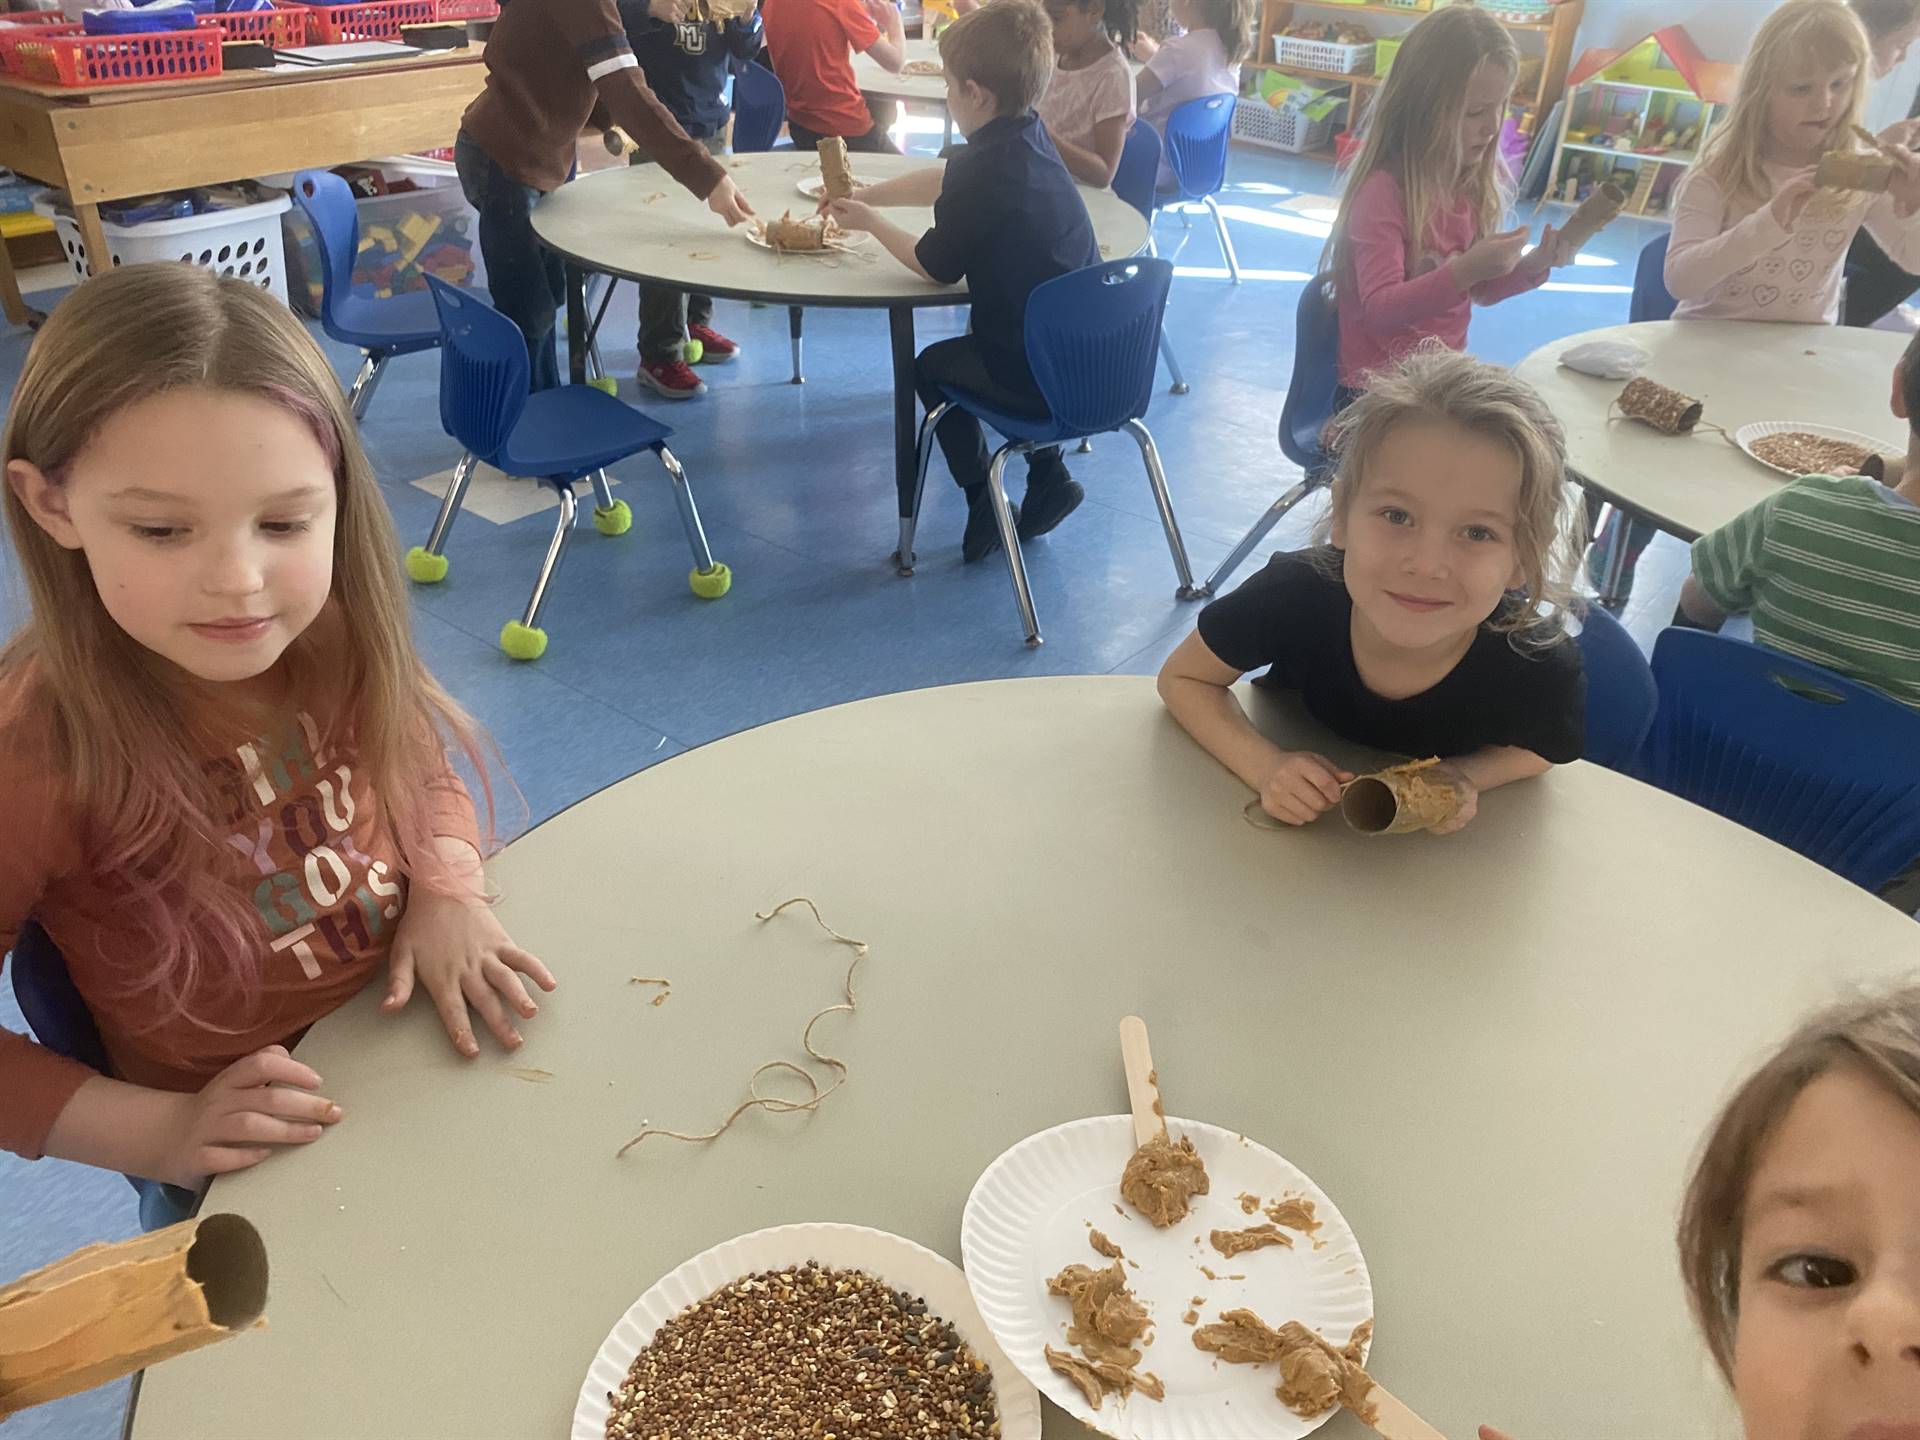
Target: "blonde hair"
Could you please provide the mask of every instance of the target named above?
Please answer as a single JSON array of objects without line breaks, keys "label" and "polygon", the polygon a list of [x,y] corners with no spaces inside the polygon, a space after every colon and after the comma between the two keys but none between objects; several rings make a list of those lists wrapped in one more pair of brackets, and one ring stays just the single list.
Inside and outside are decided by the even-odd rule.
[{"label": "blonde hair", "polygon": [[1430,13],[1409,31],[1366,120],[1364,139],[1347,172],[1325,255],[1329,264],[1339,256],[1356,195],[1366,180],[1383,169],[1396,180],[1407,219],[1408,244],[1417,255],[1432,217],[1448,197],[1464,194],[1474,213],[1477,236],[1495,232],[1511,196],[1511,183],[1497,139],[1468,176],[1461,176],[1460,130],[1470,78],[1481,64],[1492,60],[1516,76],[1520,55],[1508,31],[1489,15],[1469,5],[1454,5]]},{"label": "blonde hair", "polygon": [[1843,113],[1836,119],[1830,142],[1851,146],[1850,127],[1860,122],[1871,68],[1869,40],[1860,19],[1839,0],[1787,0],[1761,24],[1741,68],[1736,93],[1727,117],[1708,139],[1697,164],[1727,192],[1763,202],[1772,195],[1773,186],[1762,167],[1770,94],[1783,77],[1811,63],[1823,67],[1855,66],[1852,93]]},{"label": "blonde hair", "polygon": [[1254,0],[1195,0],[1204,25],[1217,33],[1221,39],[1227,65],[1238,64],[1246,58],[1250,50],[1255,12]]},{"label": "blonde hair", "polygon": [[994,95],[1000,115],[1021,115],[1032,108],[1044,92],[1055,68],[1051,21],[1039,0],[990,0],[944,29],[937,42],[942,63],[957,79],[976,83]]},{"label": "blonde hair", "polygon": [[1526,602],[1503,607],[1488,623],[1519,648],[1545,648],[1566,637],[1565,618],[1574,608],[1573,578],[1581,556],[1581,525],[1568,514],[1564,430],[1537,393],[1508,369],[1474,359],[1429,338],[1392,366],[1368,375],[1368,389],[1340,415],[1332,441],[1336,463],[1329,508],[1315,537],[1325,544],[1335,525],[1348,519],[1371,457],[1391,430],[1410,420],[1443,420],[1508,447],[1520,463],[1521,475],[1513,540]]},{"label": "blonde hair", "polygon": [[1920,1118],[1920,986],[1909,985],[1880,995],[1834,1005],[1801,1024],[1784,1046],[1739,1088],[1720,1113],[1701,1152],[1686,1193],[1677,1236],[1682,1275],[1696,1319],[1722,1375],[1730,1378],[1740,1307],[1739,1287],[1746,1199],[1762,1152],[1797,1099],[1812,1082],[1832,1071],[1848,1066],[1874,1081]]},{"label": "blonde hair", "polygon": [[[333,371],[316,343],[286,307],[252,285],[172,262],[129,266],[90,280],[61,302],[34,341],[13,395],[3,441],[6,460],[31,462],[57,486],[102,426],[128,407],[180,388],[203,387],[267,399],[303,421],[333,466],[337,505],[331,592],[322,616],[288,647],[283,662],[293,696],[331,695],[330,709],[313,715],[321,748],[348,751],[408,876],[450,894],[455,885],[433,846],[426,785],[457,747],[485,786],[487,776],[475,725],[429,674],[415,652],[390,518]],[[181,1013],[201,983],[255,980],[267,936],[246,892],[233,884],[226,833],[234,805],[206,748],[215,729],[288,723],[289,715],[244,714],[229,699],[211,722],[193,682],[121,629],[101,602],[84,551],[64,548],[45,532],[8,484],[5,515],[31,604],[30,616],[0,652],[0,683],[9,725],[32,724],[48,736],[51,761],[77,808],[91,869],[125,884],[116,901],[153,942],[129,977],[128,994],[158,992],[155,1027]]]}]

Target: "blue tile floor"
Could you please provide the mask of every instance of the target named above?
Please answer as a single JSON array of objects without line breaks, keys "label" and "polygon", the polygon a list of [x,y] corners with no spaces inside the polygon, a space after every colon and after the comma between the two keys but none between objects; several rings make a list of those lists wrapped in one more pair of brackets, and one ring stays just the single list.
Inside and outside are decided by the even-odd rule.
[{"label": "blue tile floor", "polygon": [[[551,508],[504,524],[464,513],[450,537],[451,575],[440,587],[415,590],[418,640],[441,679],[493,730],[535,822],[614,780],[713,738],[781,717],[878,693],[981,678],[1060,673],[1151,673],[1193,623],[1194,607],[1174,599],[1174,574],[1134,445],[1116,436],[1071,461],[1089,500],[1061,529],[1025,550],[1047,643],[1024,649],[1003,562],[960,565],[961,500],[936,460],[913,579],[897,579],[886,560],[896,539],[885,318],[877,313],[818,310],[806,315],[806,385],[790,386],[785,310],[721,302],[716,323],[744,345],[737,364],[704,370],[711,393],[684,405],[643,401],[680,429],[672,444],[691,476],[715,554],[736,572],[732,594],[710,603],[688,593],[689,558],[662,473],[649,456],[615,467],[636,525],[616,540],[581,525],[543,614],[552,645],[538,664],[514,664],[495,647],[501,622],[519,615],[551,529]],[[1178,269],[1166,323],[1193,390],[1182,398],[1161,392],[1150,413],[1196,573],[1203,577],[1297,472],[1278,452],[1274,434],[1292,363],[1292,317],[1301,284],[1315,269],[1332,211],[1326,165],[1236,148],[1224,203],[1245,279],[1231,287],[1207,216],[1161,215],[1156,241]],[[94,1241],[134,1230],[132,1191],[119,1177],[0,1154],[0,1280]],[[1660,226],[1622,219],[1548,288],[1475,313],[1471,348],[1508,364],[1552,339],[1625,319],[1635,255]],[[437,427],[437,360],[431,355],[396,361],[374,402],[364,433],[405,543],[423,541],[438,500],[413,482],[449,470],[460,451]],[[11,1440],[104,1440],[118,1431],[123,1385],[29,1412],[7,1428]],[[1685,550],[1664,538],[1645,557],[1627,620],[1646,642],[1672,613]],[[619,297],[602,351],[633,400],[633,290]],[[962,311],[921,311],[920,343],[960,332]],[[10,391],[30,336],[0,334],[0,378]],[[0,557],[0,625],[22,614],[9,557]],[[1267,549],[1300,544],[1314,515],[1299,512],[1271,535]],[[9,987],[0,987],[0,1024],[21,1028]],[[331,347],[343,377],[358,357]]]}]

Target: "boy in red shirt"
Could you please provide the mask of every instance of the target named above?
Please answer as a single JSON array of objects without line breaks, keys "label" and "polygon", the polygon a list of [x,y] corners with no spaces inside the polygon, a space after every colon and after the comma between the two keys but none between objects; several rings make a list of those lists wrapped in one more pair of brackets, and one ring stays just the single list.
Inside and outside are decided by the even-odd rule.
[{"label": "boy in red shirt", "polygon": [[883,123],[871,112],[854,79],[852,54],[867,53],[886,70],[898,74],[904,62],[904,34],[899,10],[888,0],[763,0],[761,13],[771,64],[786,94],[788,129],[797,150],[813,151],[822,137],[840,136],[852,152],[898,153]]}]

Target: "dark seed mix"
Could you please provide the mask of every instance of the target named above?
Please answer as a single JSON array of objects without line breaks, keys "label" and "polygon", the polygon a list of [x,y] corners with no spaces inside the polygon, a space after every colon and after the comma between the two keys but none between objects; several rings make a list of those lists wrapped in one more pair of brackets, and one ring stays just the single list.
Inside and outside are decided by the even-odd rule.
[{"label": "dark seed mix", "polygon": [[606,1440],[992,1440],[1002,1434],[989,1371],[946,1322],[930,1312],[926,1303],[859,1271],[830,1269],[812,1264],[745,1277],[683,1311],[663,1326],[635,1359],[619,1391],[610,1392]]}]

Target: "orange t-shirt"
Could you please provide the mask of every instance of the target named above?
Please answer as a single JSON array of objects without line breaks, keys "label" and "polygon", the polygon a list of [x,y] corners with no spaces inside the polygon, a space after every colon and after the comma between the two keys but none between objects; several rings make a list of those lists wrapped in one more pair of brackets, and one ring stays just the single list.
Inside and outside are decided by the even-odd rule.
[{"label": "orange t-shirt", "polygon": [[788,118],[808,129],[826,135],[853,138],[867,134],[875,122],[854,79],[851,54],[864,52],[880,38],[880,31],[860,0],[763,0],[762,21],[772,66],[785,92]]},{"label": "orange t-shirt", "polygon": [[[86,818],[78,813],[32,705],[6,707],[21,719],[0,730],[0,795],[7,796],[7,844],[0,848],[0,954],[10,950],[25,920],[36,920],[62,952],[76,987],[96,1022],[115,1078],[154,1088],[193,1092],[236,1059],[289,1038],[346,1002],[382,966],[408,887],[392,844],[377,834],[369,791],[350,754],[321,748],[313,719],[304,709],[290,716],[277,732],[208,759],[229,776],[224,856],[233,884],[247,892],[264,925],[256,981],[249,986],[202,985],[188,1000],[199,1023],[177,1014],[154,1026],[155,993],[125,993],[150,943],[120,900],[128,887],[90,857]],[[60,1110],[94,1072],[15,1033],[0,1028],[0,1147],[36,1159]],[[472,801],[450,766],[428,782],[433,832],[480,843]]]}]

